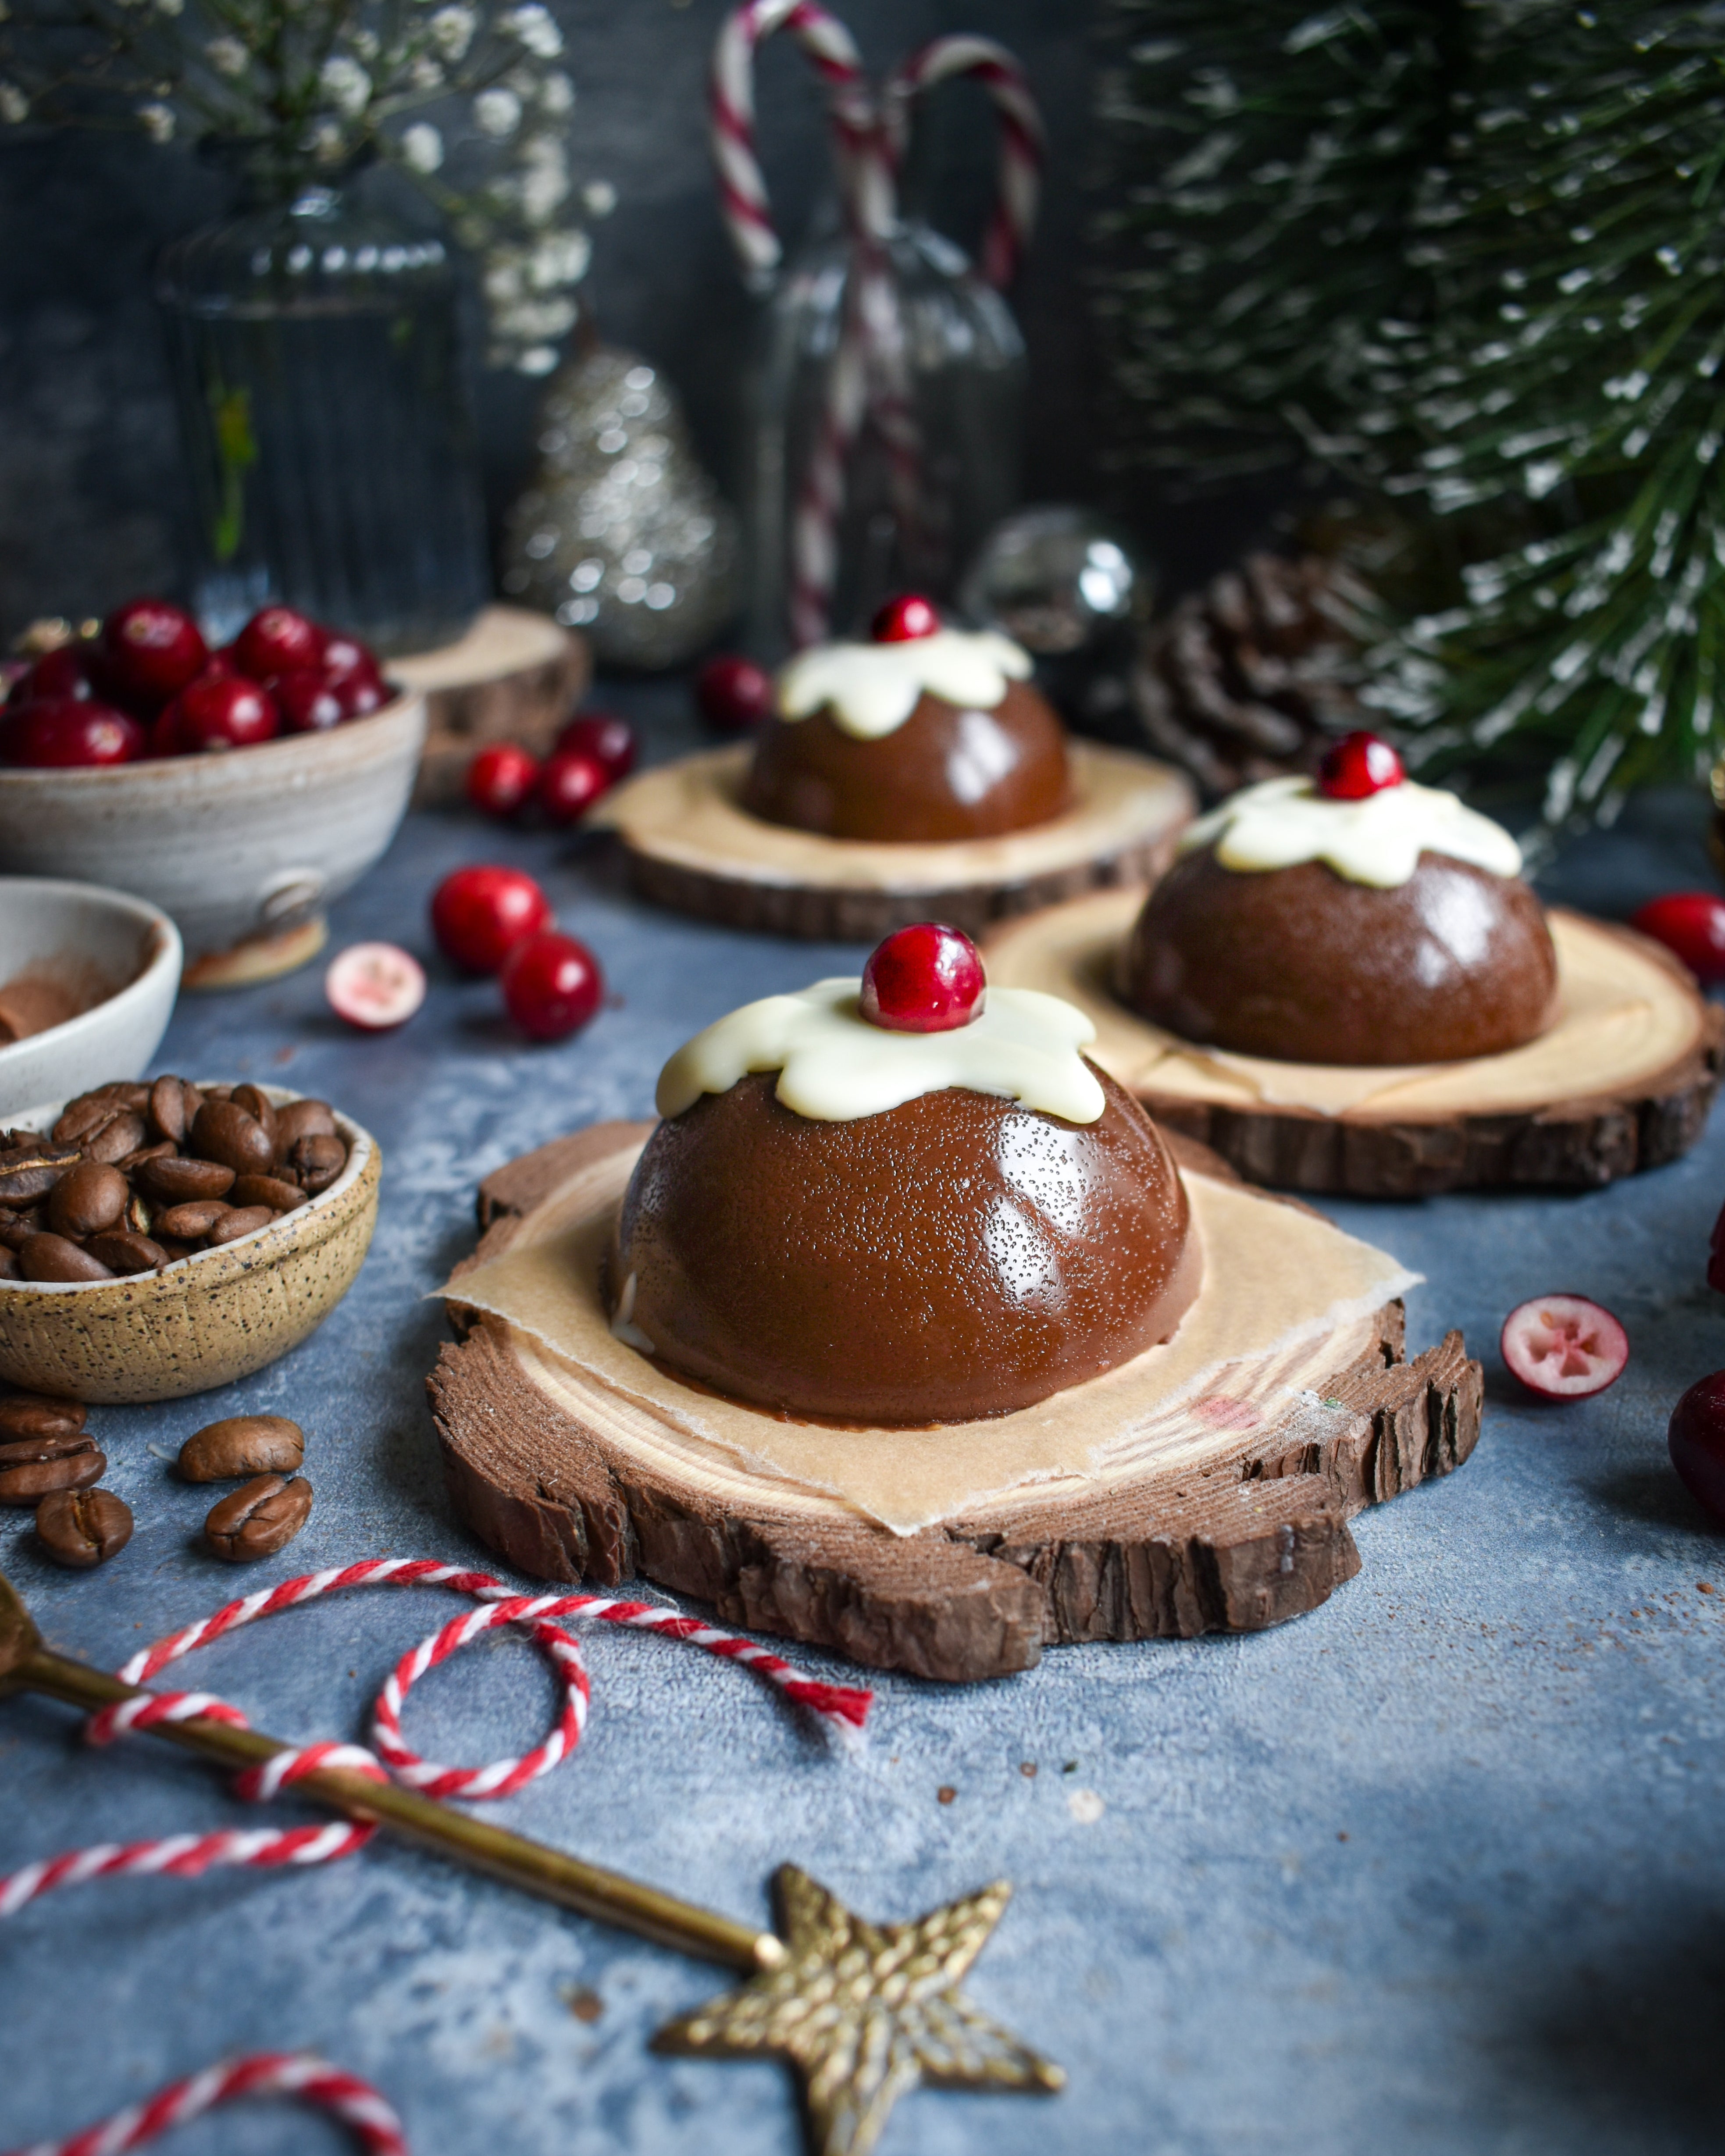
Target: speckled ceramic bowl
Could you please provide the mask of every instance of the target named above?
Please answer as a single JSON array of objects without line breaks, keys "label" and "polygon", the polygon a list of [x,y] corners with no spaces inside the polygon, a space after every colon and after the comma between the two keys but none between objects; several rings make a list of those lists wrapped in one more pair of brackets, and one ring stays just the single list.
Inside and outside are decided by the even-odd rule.
[{"label": "speckled ceramic bowl", "polygon": [[418,693],[403,695],[371,716],[228,753],[156,759],[106,767],[0,770],[0,871],[100,882],[147,898],[172,916],[184,940],[188,986],[265,977],[310,957],[322,941],[314,929],[328,903],[346,891],[386,850],[407,808],[426,731],[426,702]]},{"label": "speckled ceramic bowl", "polygon": [[[363,1129],[337,1112],[337,1127],[350,1147],[348,1163],[335,1185],[302,1207],[238,1241],[178,1260],[160,1273],[88,1283],[42,1284],[0,1281],[0,1376],[15,1385],[107,1405],[181,1398],[226,1383],[263,1368],[307,1337],[347,1292],[365,1257],[376,1222],[381,1163],[377,1145]],[[264,1088],[277,1106],[301,1096],[281,1088]],[[59,1114],[59,1104],[33,1118],[39,1128]]]}]

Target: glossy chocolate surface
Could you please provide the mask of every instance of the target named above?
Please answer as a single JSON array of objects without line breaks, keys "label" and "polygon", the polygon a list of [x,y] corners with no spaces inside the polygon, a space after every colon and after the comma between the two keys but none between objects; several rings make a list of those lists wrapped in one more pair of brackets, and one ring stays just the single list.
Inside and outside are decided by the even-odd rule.
[{"label": "glossy chocolate surface", "polygon": [[1042,824],[1061,813],[1069,800],[1065,735],[1058,717],[1035,688],[1014,681],[993,710],[963,709],[925,692],[903,725],[877,740],[858,739],[836,724],[826,709],[795,721],[771,716],[762,728],[742,795],[743,808],[764,820],[837,838],[890,843],[937,843],[992,836]]},{"label": "glossy chocolate surface", "polygon": [[1185,1039],[1257,1056],[1319,1064],[1368,1065],[1446,1061],[1505,1051],[1537,1037],[1556,1015],[1557,963],[1541,905],[1526,884],[1427,851],[1408,883],[1387,889],[1348,881],[1318,861],[1265,871],[1230,871],[1207,848],[1183,857],[1149,896],[1122,955],[1121,992],[1135,1010]]},{"label": "glossy chocolate surface", "polygon": [[1025,1406],[1128,1359],[1171,1335],[1198,1291],[1202,1263],[1183,1189],[1159,1137],[1137,1104],[1104,1075],[1107,1106],[1094,1125],[1074,1125],[968,1089],[933,1091],[885,1113],[842,1122],[805,1119],[778,1103],[771,1072],[754,1075],[658,1127],[637,1166],[619,1215],[610,1298],[635,1276],[630,1317],[667,1367],[732,1398],[786,1413],[845,1423],[916,1424],[973,1419]]}]

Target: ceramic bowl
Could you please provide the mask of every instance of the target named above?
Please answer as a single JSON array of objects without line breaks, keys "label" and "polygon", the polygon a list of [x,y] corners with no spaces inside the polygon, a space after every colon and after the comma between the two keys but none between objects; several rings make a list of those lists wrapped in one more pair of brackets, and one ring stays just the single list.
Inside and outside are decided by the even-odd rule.
[{"label": "ceramic bowl", "polygon": [[234,960],[225,978],[259,978],[312,955],[322,937],[300,935],[383,854],[408,806],[426,728],[424,697],[406,694],[373,714],[318,733],[293,736],[241,751],[70,770],[0,768],[0,871],[97,880],[146,897],[173,917],[185,943],[188,984],[218,984],[224,959]]},{"label": "ceramic bowl", "polygon": [[[159,1273],[88,1283],[0,1282],[0,1377],[18,1386],[108,1405],[182,1398],[230,1383],[264,1368],[309,1336],[347,1292],[363,1261],[376,1223],[381,1162],[376,1142],[361,1127],[337,1112],[336,1124],[350,1150],[347,1168],[329,1190],[245,1238],[177,1261]],[[277,1106],[301,1096],[281,1088],[263,1088]],[[54,1104],[31,1120],[46,1128],[64,1104]]]},{"label": "ceramic bowl", "polygon": [[98,1083],[141,1077],[160,1042],[177,993],[182,962],[182,939],[170,918],[145,901],[89,884],[0,876],[0,985],[33,978],[69,988],[90,1004],[80,1014],[0,1048],[0,1122],[45,1101],[71,1096]]}]

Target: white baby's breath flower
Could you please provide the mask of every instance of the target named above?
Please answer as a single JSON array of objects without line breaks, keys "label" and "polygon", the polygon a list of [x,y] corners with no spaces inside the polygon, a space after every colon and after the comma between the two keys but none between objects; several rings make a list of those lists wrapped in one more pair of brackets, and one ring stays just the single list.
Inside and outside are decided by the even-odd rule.
[{"label": "white baby's breath flower", "polygon": [[545,75],[537,90],[536,102],[540,110],[548,116],[562,116],[572,110],[575,101],[575,86],[571,78],[562,70],[552,70]]},{"label": "white baby's breath flower", "polygon": [[473,8],[459,5],[440,6],[430,19],[429,28],[432,41],[447,61],[459,62],[469,50],[477,26],[477,16]]},{"label": "white baby's breath flower", "polygon": [[573,285],[584,277],[591,258],[591,244],[585,233],[577,228],[545,234],[534,245],[528,262],[530,280],[536,290],[546,290]]},{"label": "white baby's breath flower", "polygon": [[516,371],[529,377],[540,377],[550,373],[557,364],[558,352],[556,346],[539,345],[529,347],[519,352],[515,357],[513,364]]},{"label": "white baby's breath flower", "polygon": [[441,86],[444,80],[444,70],[438,61],[428,54],[420,54],[413,59],[408,70],[408,85],[416,90],[427,91]]},{"label": "white baby's breath flower", "polygon": [[424,174],[434,173],[443,163],[444,152],[442,136],[436,127],[426,122],[420,122],[407,127],[400,139],[403,160],[411,170]]},{"label": "white baby's breath flower", "polygon": [[589,182],[583,190],[583,203],[588,213],[597,218],[608,217],[616,208],[618,197],[614,186],[608,181],[601,179]]},{"label": "white baby's breath flower", "polygon": [[230,78],[237,78],[244,73],[249,58],[246,48],[239,38],[230,36],[222,36],[210,39],[205,45],[205,54],[212,67],[219,74]]},{"label": "white baby's breath flower", "polygon": [[525,284],[523,263],[517,250],[500,250],[485,266],[483,280],[485,295],[494,308],[500,309],[522,295]]},{"label": "white baby's breath flower", "polygon": [[137,116],[151,140],[157,143],[165,143],[172,140],[175,132],[176,120],[172,109],[164,103],[151,101],[137,108]]},{"label": "white baby's breath flower", "polygon": [[346,156],[348,146],[347,139],[340,126],[333,121],[325,118],[312,129],[308,138],[308,147],[317,162],[327,165],[338,164]]},{"label": "white baby's breath flower", "polygon": [[160,14],[172,18],[177,17],[182,13],[184,0],[155,0],[156,9]]},{"label": "white baby's breath flower", "polygon": [[357,60],[347,54],[336,54],[325,62],[320,74],[320,85],[344,117],[356,117],[364,110],[372,92],[372,77]]},{"label": "white baby's breath flower", "polygon": [[28,98],[17,85],[10,82],[0,82],[0,121],[8,124],[19,124],[28,116],[29,108]]},{"label": "white baby's breath flower", "polygon": [[528,50],[542,59],[556,58],[562,50],[564,40],[561,30],[546,7],[536,0],[527,0],[527,3],[512,8],[501,17],[502,28],[515,36]]},{"label": "white baby's breath flower", "polygon": [[482,132],[495,140],[505,140],[515,131],[521,118],[521,102],[515,93],[506,89],[495,87],[480,92],[473,103],[475,121]]},{"label": "white baby's breath flower", "polygon": [[380,39],[374,32],[364,26],[352,28],[349,34],[349,44],[361,60],[368,64],[376,59],[381,49]]}]

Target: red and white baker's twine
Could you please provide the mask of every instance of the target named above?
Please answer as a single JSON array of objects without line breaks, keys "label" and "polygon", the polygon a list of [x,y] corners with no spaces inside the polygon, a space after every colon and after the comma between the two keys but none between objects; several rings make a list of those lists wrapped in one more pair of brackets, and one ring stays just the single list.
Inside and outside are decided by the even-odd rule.
[{"label": "red and white baker's twine", "polygon": [[[427,1560],[382,1559],[315,1573],[251,1594],[139,1651],[117,1674],[127,1684],[143,1685],[171,1665],[238,1628],[345,1589],[382,1585],[443,1587],[480,1605],[449,1622],[401,1659],[374,1703],[370,1748],[324,1741],[288,1751],[234,1778],[238,1794],[264,1802],[318,1768],[345,1768],[378,1780],[392,1779],[434,1799],[504,1799],[557,1765],[581,1740],[591,1691],[578,1642],[555,1620],[575,1616],[659,1633],[747,1666],[841,1738],[855,1738],[865,1725],[872,1693],[809,1679],[768,1648],[660,1605],[585,1594],[523,1595],[489,1575]],[[524,1754],[475,1768],[449,1767],[423,1759],[404,1743],[400,1722],[406,1694],[424,1675],[486,1631],[501,1625],[522,1625],[553,1663],[562,1690],[561,1712],[546,1738]],[[0,1918],[50,1891],[104,1877],[141,1875],[194,1876],[215,1866],[313,1866],[353,1853],[376,1831],[368,1823],[337,1821],[283,1829],[225,1830],[70,1851],[0,1878]],[[99,1711],[86,1725],[89,1741],[100,1744],[158,1724],[201,1717],[246,1727],[240,1710],[205,1692],[151,1692]]]},{"label": "red and white baker's twine", "polygon": [[167,2131],[238,2098],[288,2095],[325,2110],[351,2128],[360,2147],[375,2156],[410,2156],[400,2122],[392,2107],[372,2086],[309,2053],[264,2053],[218,2065],[165,2087],[151,2097],[65,2140],[36,2143],[10,2156],[115,2156],[141,2146]]},{"label": "red and white baker's twine", "polygon": [[917,517],[920,453],[896,295],[885,249],[896,215],[896,182],[915,100],[929,88],[960,75],[974,75],[988,91],[1001,125],[998,197],[981,253],[982,274],[997,286],[1009,284],[1033,232],[1044,147],[1042,121],[1020,67],[1006,49],[983,37],[958,34],[934,40],[915,53],[877,92],[868,82],[855,43],[844,25],[812,0],[748,0],[726,19],[713,51],[710,133],[723,215],[747,277],[759,289],[768,285],[783,256],[754,145],[753,54],[758,44],[780,28],[791,32],[825,85],[854,259],[839,341],[828,370],[823,410],[792,517],[789,627],[798,646],[818,641],[828,629],[849,454],[865,418],[872,415],[887,450],[896,512],[905,542],[912,543]]}]

